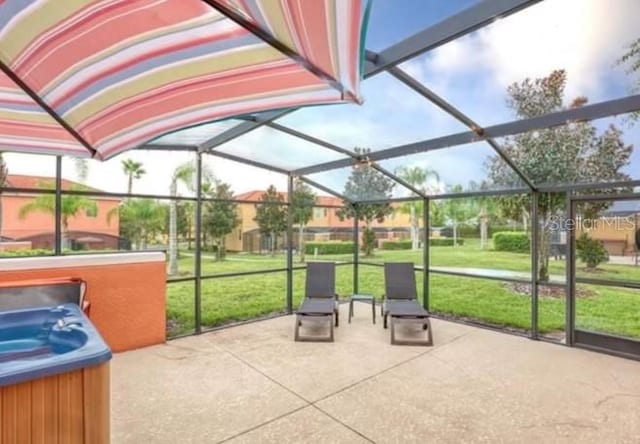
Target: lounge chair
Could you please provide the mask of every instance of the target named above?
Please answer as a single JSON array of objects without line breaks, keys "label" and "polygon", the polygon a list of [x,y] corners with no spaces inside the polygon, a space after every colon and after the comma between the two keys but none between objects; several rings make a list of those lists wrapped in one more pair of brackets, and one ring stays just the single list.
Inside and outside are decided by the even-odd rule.
[{"label": "lounge chair", "polygon": [[[333,318],[335,314],[335,327],[339,326],[338,296],[335,291],[335,264],[331,262],[309,262],[307,265],[306,278],[305,297],[296,313],[295,337],[295,341],[324,342],[333,342],[334,338],[334,329]],[[308,320],[321,321],[328,320],[330,332],[328,337],[300,336],[300,328],[304,320]]]},{"label": "lounge chair", "polygon": [[[433,345],[432,331],[428,312],[418,303],[414,267],[414,263],[385,263],[384,267],[385,279],[385,293],[381,310],[384,328],[387,328],[387,318],[391,316],[391,344],[402,345]],[[396,327],[401,324],[421,325],[423,330],[427,330],[427,340],[396,340]]]}]

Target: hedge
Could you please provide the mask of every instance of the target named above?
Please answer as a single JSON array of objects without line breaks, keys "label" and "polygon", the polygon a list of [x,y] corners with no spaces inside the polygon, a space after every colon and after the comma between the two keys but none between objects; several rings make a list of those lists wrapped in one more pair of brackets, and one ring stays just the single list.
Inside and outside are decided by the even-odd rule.
[{"label": "hedge", "polygon": [[526,253],[530,251],[530,240],[528,234],[524,232],[498,232],[493,235],[493,246],[496,251],[502,251]]},{"label": "hedge", "polygon": [[354,246],[353,242],[349,241],[330,241],[326,242],[305,242],[305,253],[310,255],[315,253],[316,248],[317,250],[317,254],[321,255],[330,254],[348,254],[353,253]]},{"label": "hedge", "polygon": [[[454,245],[453,238],[444,237],[441,237],[437,238],[430,238],[429,243],[430,246],[452,246]],[[464,244],[464,239],[458,238],[456,244],[460,246]]]},{"label": "hedge", "polygon": [[38,256],[53,255],[55,251],[47,249],[17,249],[19,250],[0,251],[0,257],[23,257]]},{"label": "hedge", "polygon": [[412,240],[401,240],[399,241],[385,241],[381,243],[381,250],[410,250],[412,247]]},{"label": "hedge", "polygon": [[[480,225],[460,225],[457,229],[458,237],[465,238],[480,238]],[[515,228],[509,225],[495,224],[488,223],[488,236],[491,237],[497,232],[525,232],[520,228]],[[443,237],[453,237],[453,227],[445,227],[440,230],[440,235]]]}]

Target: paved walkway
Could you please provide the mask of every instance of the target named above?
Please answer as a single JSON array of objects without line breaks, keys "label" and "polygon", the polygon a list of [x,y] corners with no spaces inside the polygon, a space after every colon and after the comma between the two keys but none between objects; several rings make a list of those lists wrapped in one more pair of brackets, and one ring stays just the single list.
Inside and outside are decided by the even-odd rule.
[{"label": "paved walkway", "polygon": [[[113,443],[354,443],[495,442],[612,443],[639,442],[640,422],[640,362],[637,362],[433,319],[435,347],[390,346],[388,331],[371,323],[370,311],[366,305],[357,303],[355,319],[338,327],[334,343],[294,343],[293,338],[293,317],[289,316],[241,326],[116,355],[112,367],[112,411]],[[346,322],[347,305],[342,305],[342,317]]]},{"label": "paved walkway", "polygon": [[[527,281],[531,280],[531,272],[522,272],[503,270],[487,269],[483,268],[461,267],[439,267],[430,267],[430,270],[456,274],[470,274],[478,276],[499,279],[517,279]],[[565,276],[559,275],[550,275],[549,280],[550,282],[558,284],[564,284],[565,280]]]}]

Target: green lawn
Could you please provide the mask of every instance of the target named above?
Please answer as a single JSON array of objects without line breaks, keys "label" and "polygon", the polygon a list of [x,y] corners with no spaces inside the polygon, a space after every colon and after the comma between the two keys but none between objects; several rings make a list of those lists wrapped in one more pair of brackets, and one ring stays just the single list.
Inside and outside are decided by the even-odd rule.
[{"label": "green lawn", "polygon": [[[431,274],[430,295],[431,308],[435,311],[488,323],[526,330],[530,329],[530,297],[517,294],[501,282],[483,279],[465,278]],[[202,280],[202,321],[204,326],[213,326],[282,311],[285,307],[286,272]],[[591,296],[579,299],[576,306],[578,327],[627,336],[640,337],[640,291],[598,286],[590,286]],[[432,266],[488,268],[524,272],[530,272],[530,256],[526,254],[506,253],[480,249],[477,241],[467,240],[463,247],[431,247],[430,262]],[[227,260],[218,263],[210,256],[202,260],[203,274],[210,275],[257,270],[280,269],[287,265],[283,253],[274,257],[251,254],[229,254]],[[168,284],[168,301],[169,335],[193,331],[194,308],[193,282]],[[558,331],[564,328],[564,298],[542,297],[539,306],[539,328],[542,333]],[[361,265],[359,273],[359,292],[380,295],[383,291],[383,268]],[[579,275],[599,278],[640,280],[640,267],[604,264],[598,274],[586,273],[579,264]],[[371,258],[361,257],[361,261],[380,263],[387,261],[413,261],[418,265],[422,263],[422,251],[379,251]],[[337,267],[337,289],[339,294],[346,296],[353,292],[353,268],[350,264]],[[294,273],[294,305],[298,304],[304,290],[305,270],[299,270]],[[183,253],[179,265],[182,277],[193,273],[193,256]],[[551,261],[551,274],[564,275],[564,261]],[[319,256],[318,260],[351,261],[352,255]],[[422,272],[417,272],[420,297],[422,292]],[[293,265],[300,265],[296,259]]]}]

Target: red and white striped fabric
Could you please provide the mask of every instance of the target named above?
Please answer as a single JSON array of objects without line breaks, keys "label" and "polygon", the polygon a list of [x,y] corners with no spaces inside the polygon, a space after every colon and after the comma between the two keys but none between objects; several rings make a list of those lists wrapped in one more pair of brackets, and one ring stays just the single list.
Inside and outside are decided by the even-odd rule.
[{"label": "red and white striped fabric", "polygon": [[[0,0],[0,127],[0,151],[11,151],[92,156],[105,159],[181,128],[240,115],[274,109],[359,100],[362,41],[361,34],[364,18],[362,0]],[[66,130],[51,112],[69,126]]]}]

